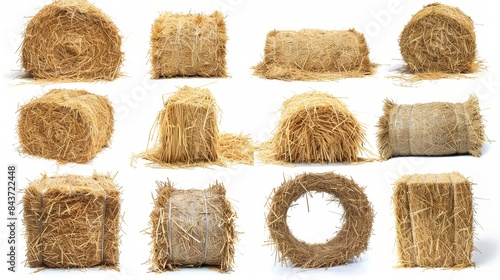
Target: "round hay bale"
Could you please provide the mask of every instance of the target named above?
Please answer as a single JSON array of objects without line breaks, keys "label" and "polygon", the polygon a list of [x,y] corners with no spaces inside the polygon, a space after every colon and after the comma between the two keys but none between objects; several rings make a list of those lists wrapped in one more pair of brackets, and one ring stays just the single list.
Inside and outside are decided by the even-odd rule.
[{"label": "round hay bale", "polygon": [[434,3],[426,6],[412,17],[402,32],[399,39],[400,50],[404,60],[407,64],[409,72],[416,74],[423,73],[438,73],[455,74],[476,72],[478,68],[478,64],[476,61],[476,37],[474,29],[473,21],[459,9],[438,3]]},{"label": "round hay bale", "polygon": [[157,182],[157,197],[154,201],[154,208],[150,216],[150,221],[152,233],[152,252],[151,256],[152,270],[157,271],[173,270],[182,267],[197,267],[206,266],[213,267],[223,272],[231,270],[234,260],[234,244],[236,240],[236,234],[234,222],[236,215],[225,195],[226,191],[222,184],[217,183],[204,190],[191,189],[187,190],[174,189],[172,182]]},{"label": "round hay bale", "polygon": [[305,29],[298,31],[272,31],[267,34],[265,48],[264,60],[255,67],[254,75],[269,79],[296,80],[328,80],[349,77],[359,77],[372,74],[375,66],[369,60],[369,50],[363,34],[353,29],[347,30],[327,30]]},{"label": "round hay bale", "polygon": [[153,78],[167,78],[179,76],[183,77],[188,76],[213,77],[226,77],[226,46],[227,38],[224,17],[220,12],[216,11],[212,15],[194,14],[175,14],[168,12],[164,12],[154,21],[151,32],[151,73]]},{"label": "round hay bale", "polygon": [[74,80],[78,81],[93,80],[113,80],[119,76],[119,69],[123,60],[123,54],[121,50],[121,37],[117,28],[107,15],[90,3],[84,0],[57,0],[42,8],[29,22],[26,27],[21,48],[21,61],[27,76],[36,79],[59,80]]},{"label": "round hay bale", "polygon": [[17,130],[21,146],[21,151],[28,154],[49,159],[54,159],[62,163],[72,162],[77,163],[86,163],[93,159],[102,148],[109,145],[114,123],[113,109],[109,101],[106,97],[93,94],[83,90],[53,89],[41,97],[33,100],[24,105],[20,109]]},{"label": "round hay bale", "polygon": [[[344,264],[357,257],[367,249],[369,238],[371,234],[374,214],[372,207],[363,190],[353,180],[331,172],[326,173],[308,173],[302,174],[291,180],[285,180],[279,188],[274,191],[267,218],[267,223],[273,243],[276,247],[281,262],[290,261],[294,267],[311,268],[331,267]],[[338,201],[344,210],[343,224],[337,234],[325,243],[317,244],[309,244],[296,238],[289,229],[287,222],[287,213],[293,202],[309,192],[323,192],[331,195],[333,201]]]},{"label": "round hay bale", "polygon": [[119,256],[119,239],[121,215],[120,210],[120,191],[110,176],[95,174],[90,177],[75,175],[67,175],[51,177],[44,176],[40,179],[34,181],[25,189],[23,199],[23,211],[27,242],[27,266],[32,267],[67,268],[75,267],[86,268],[100,265],[114,267],[118,266]]},{"label": "round hay bale", "polygon": [[281,118],[274,136],[262,146],[263,150],[260,155],[262,160],[270,162],[274,161],[296,163],[358,162],[358,155],[363,149],[363,143],[365,139],[365,133],[363,128],[344,103],[328,93],[313,91],[294,96],[284,102],[281,111]]},{"label": "round hay bale", "polygon": [[384,113],[379,120],[378,126],[377,143],[380,155],[384,159],[396,156],[437,156],[457,154],[469,154],[480,157],[485,138],[481,114],[477,97],[473,95],[464,103],[433,102],[408,105],[399,105],[389,100],[385,100]]},{"label": "round hay bale", "polygon": [[403,176],[395,184],[393,199],[396,219],[397,246],[400,267],[445,267],[458,269],[473,266],[472,255],[474,248],[474,209],[472,189],[472,183],[458,172],[440,174],[416,174]]}]

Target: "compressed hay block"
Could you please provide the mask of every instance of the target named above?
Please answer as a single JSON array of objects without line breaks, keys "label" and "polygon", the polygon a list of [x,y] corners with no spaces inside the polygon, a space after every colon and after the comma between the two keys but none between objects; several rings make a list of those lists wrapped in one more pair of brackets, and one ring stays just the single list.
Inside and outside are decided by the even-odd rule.
[{"label": "compressed hay block", "polygon": [[275,30],[268,33],[264,51],[264,60],[255,67],[255,75],[265,78],[271,79],[294,80],[326,80],[347,77],[357,77],[372,74],[374,66],[369,59],[369,50],[363,34],[353,30],[318,30],[306,29],[298,31],[279,31]]},{"label": "compressed hay block", "polygon": [[[307,173],[299,175],[293,179],[284,181],[278,189],[273,191],[272,197],[267,218],[267,226],[277,251],[279,260],[283,262],[290,261],[294,267],[310,268],[331,267],[345,264],[356,258],[368,248],[368,242],[371,235],[374,215],[372,207],[363,189],[352,180],[332,172],[325,173]],[[323,243],[310,244],[296,238],[292,233],[287,223],[287,216],[288,210],[301,196],[310,195],[311,192],[319,192],[331,195],[331,201],[337,201],[345,211],[342,217],[342,226],[335,236]]]},{"label": "compressed hay block", "polygon": [[25,190],[23,200],[24,223],[26,228],[27,248],[27,266],[32,267],[67,268],[75,267],[80,268],[92,267],[97,265],[117,267],[119,258],[120,204],[120,193],[112,178],[108,176],[95,174],[91,177],[69,175],[50,177],[44,176],[40,179],[33,181]]},{"label": "compressed hay block", "polygon": [[231,270],[234,259],[234,244],[236,237],[234,222],[236,215],[225,195],[226,191],[222,184],[217,183],[204,190],[191,189],[187,190],[175,189],[171,182],[158,182],[157,197],[154,202],[154,208],[151,214],[152,252],[151,258],[152,270],[157,271],[173,270],[182,267],[191,267],[210,266],[224,272]]},{"label": "compressed hay block", "polygon": [[478,68],[476,60],[476,38],[473,21],[459,9],[437,3],[433,3],[426,6],[412,17],[402,32],[399,39],[400,50],[404,60],[407,64],[409,72],[414,73],[431,73],[438,72],[453,74],[476,72]]},{"label": "compressed hay block", "polygon": [[432,156],[459,154],[470,154],[474,156],[480,156],[485,137],[477,96],[471,96],[466,102],[462,103],[434,102],[409,105],[399,105],[389,100],[385,100],[384,113],[380,118],[378,125],[378,147],[381,157],[385,159],[396,156],[409,156],[413,155]]},{"label": "compressed hay block", "polygon": [[101,149],[109,144],[113,129],[114,122],[113,109],[109,101],[106,97],[93,94],[83,90],[55,89],[38,98],[33,100],[22,106],[19,111],[18,132],[22,152],[32,155],[55,160],[64,163],[70,162],[79,163],[89,162]]},{"label": "compressed hay block", "polygon": [[262,153],[264,160],[302,163],[351,162],[358,160],[358,153],[363,150],[364,130],[355,117],[349,110],[345,104],[333,96],[327,93],[314,91],[294,96],[284,102],[281,111],[281,117],[276,131],[271,140],[264,144],[266,152]]},{"label": "compressed hay block", "polygon": [[180,76],[223,77],[227,76],[226,71],[226,45],[227,39],[225,22],[223,15],[217,11],[210,15],[194,14],[174,14],[167,12],[163,13],[155,21],[152,27],[151,34],[151,52],[150,50],[152,68],[151,73],[153,78],[166,78]]},{"label": "compressed hay block", "polygon": [[37,79],[60,80],[64,79],[71,80],[113,80],[119,76],[119,69],[123,60],[123,54],[121,50],[121,37],[117,28],[110,18],[92,4],[84,0],[57,0],[44,7],[31,19],[26,28],[21,49],[21,61],[27,76]]},{"label": "compressed hay block", "polygon": [[398,253],[400,266],[405,267],[446,267],[461,268],[475,266],[471,259],[474,248],[473,241],[473,203],[471,183],[459,173],[444,174],[410,175],[404,176],[396,182],[393,199],[395,209]]}]

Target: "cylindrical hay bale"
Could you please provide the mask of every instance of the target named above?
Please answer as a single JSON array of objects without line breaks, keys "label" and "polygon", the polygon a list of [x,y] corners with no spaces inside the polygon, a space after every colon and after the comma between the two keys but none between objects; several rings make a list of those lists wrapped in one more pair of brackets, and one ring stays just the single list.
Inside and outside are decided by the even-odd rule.
[{"label": "cylindrical hay bale", "polygon": [[411,73],[446,73],[451,74],[468,73],[477,71],[478,65],[476,61],[476,38],[473,21],[459,9],[438,3],[434,3],[426,6],[412,17],[402,32],[399,39],[399,44],[401,53]]},{"label": "cylindrical hay bale", "polygon": [[380,155],[384,159],[396,156],[409,156],[413,155],[428,156],[437,156],[457,154],[470,154],[474,156],[480,156],[485,137],[477,96],[471,96],[466,102],[462,103],[434,102],[409,105],[399,105],[389,100],[385,100],[384,113],[380,118],[378,125],[378,147]]},{"label": "cylindrical hay bale", "polygon": [[226,191],[222,184],[217,183],[204,190],[197,190],[193,189],[187,190],[175,189],[171,182],[158,182],[157,197],[154,202],[154,209],[151,214],[152,248],[151,261],[153,271],[173,270],[182,267],[193,267],[208,266],[216,268],[223,272],[231,270],[234,259],[234,244],[236,240],[236,234],[234,222],[236,215],[225,195]]},{"label": "cylindrical hay bale", "polygon": [[93,94],[83,90],[55,89],[38,98],[33,100],[22,106],[19,111],[18,132],[22,152],[32,155],[55,160],[64,163],[70,162],[79,163],[85,163],[93,159],[102,148],[109,145],[114,123],[113,109],[109,101],[106,97]]},{"label": "cylindrical hay bale", "polygon": [[[329,171],[328,173],[305,173],[291,180],[285,180],[279,188],[274,191],[267,219],[267,224],[274,244],[278,252],[280,261],[284,262],[288,260],[296,267],[309,268],[331,267],[344,264],[357,257],[367,249],[369,238],[371,234],[374,216],[372,207],[363,190],[353,180]],[[344,208],[343,225],[335,236],[324,243],[318,244],[309,244],[296,238],[289,229],[287,222],[287,213],[292,204],[302,196],[312,192],[322,192],[332,195],[332,201],[337,201]]]},{"label": "cylindrical hay bale", "polygon": [[23,203],[24,223],[26,228],[27,248],[27,266],[32,267],[67,268],[75,267],[83,268],[101,265],[106,266],[117,267],[119,258],[120,206],[120,193],[112,178],[106,175],[95,174],[91,177],[72,175],[49,177],[44,175],[41,179],[33,181],[24,191]]},{"label": "cylindrical hay bale", "polygon": [[374,66],[369,59],[369,50],[363,34],[353,30],[318,30],[307,29],[298,31],[279,31],[275,30],[268,33],[265,46],[264,60],[255,67],[255,75],[270,79],[295,80],[326,80],[347,77],[357,77],[372,74]]},{"label": "cylindrical hay bale", "polygon": [[225,22],[223,15],[217,11],[210,15],[194,14],[181,15],[183,14],[174,14],[167,12],[163,13],[155,21],[152,27],[151,34],[151,73],[153,78],[166,78],[180,76],[223,77],[227,76],[226,71],[226,45],[227,39]]},{"label": "cylindrical hay bale", "polygon": [[349,110],[345,104],[333,96],[327,93],[313,91],[295,96],[285,101],[281,110],[281,118],[274,136],[264,146],[266,151],[262,154],[263,160],[297,163],[353,162],[358,160],[358,153],[363,150],[364,130],[355,117]]},{"label": "cylindrical hay bale", "polygon": [[121,37],[117,28],[107,15],[90,3],[84,0],[57,0],[44,7],[31,19],[26,28],[21,49],[21,57],[22,65],[25,69],[27,76],[37,79],[46,79],[51,80],[55,79],[80,80],[113,80],[119,76],[119,69],[123,60],[123,54],[121,50]]},{"label": "cylindrical hay bale", "polygon": [[458,172],[446,174],[417,174],[404,176],[397,181],[393,197],[396,219],[396,226],[399,263],[400,267],[443,267],[462,268],[473,266],[472,257],[474,235],[473,230],[473,210],[472,184]]}]

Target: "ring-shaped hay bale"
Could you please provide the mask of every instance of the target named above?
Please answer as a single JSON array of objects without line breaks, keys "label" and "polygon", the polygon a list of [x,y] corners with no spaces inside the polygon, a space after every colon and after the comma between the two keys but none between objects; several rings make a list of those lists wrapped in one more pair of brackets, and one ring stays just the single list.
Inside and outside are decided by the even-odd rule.
[{"label": "ring-shaped hay bale", "polygon": [[[350,260],[357,257],[367,249],[369,238],[371,234],[374,214],[371,204],[364,192],[363,188],[359,187],[353,180],[331,172],[326,173],[308,173],[302,174],[291,180],[286,181],[274,192],[267,218],[267,225],[273,242],[276,247],[280,261],[284,262],[288,260],[296,267],[311,268],[331,267],[344,264]],[[338,201],[344,210],[343,225],[336,235],[325,243],[317,244],[310,244],[295,238],[287,224],[287,213],[293,202],[309,192],[322,192],[330,194],[333,200]]]},{"label": "ring-shaped hay bale", "polygon": [[434,3],[426,6],[412,17],[402,32],[399,39],[400,50],[404,60],[407,64],[409,72],[416,74],[427,73],[436,73],[455,74],[476,72],[478,68],[478,64],[476,60],[476,38],[473,21],[459,9],[438,3]]},{"label": "ring-shaped hay bale", "polygon": [[163,78],[192,76],[209,77],[226,77],[226,44],[227,40],[225,20],[223,15],[217,11],[210,15],[196,14],[175,14],[168,12],[164,12],[157,18],[153,24],[151,32],[151,73],[153,78]]},{"label": "ring-shaped hay bale", "polygon": [[461,103],[439,102],[408,104],[399,105],[389,100],[385,100],[384,113],[380,118],[378,125],[377,143],[380,155],[384,159],[396,156],[438,156],[458,154],[470,154],[474,156],[480,156],[485,139],[484,128],[480,111],[478,98],[473,95],[465,102]]},{"label": "ring-shaped hay bale", "polygon": [[93,159],[100,150],[109,145],[114,128],[113,108],[109,100],[105,97],[88,92],[84,90],[53,89],[41,97],[33,100],[24,105],[20,108],[17,128],[21,149],[24,153],[49,159],[54,159],[62,163],[72,162],[77,163],[86,163]]},{"label": "ring-shaped hay bale", "polygon": [[358,161],[359,153],[364,150],[365,133],[364,129],[344,103],[334,96],[323,92],[313,91],[307,93],[296,95],[284,102],[281,111],[281,117],[277,128],[272,138],[263,145],[260,156],[263,161],[270,162],[309,163],[354,162]]},{"label": "ring-shaped hay bale", "polygon": [[294,80],[329,80],[350,77],[359,77],[372,74],[375,69],[369,58],[369,50],[364,35],[353,29],[347,30],[325,30],[305,29],[297,31],[280,31],[276,30],[268,32],[264,52],[264,60],[255,67],[254,75],[269,79]]},{"label": "ring-shaped hay bale", "polygon": [[122,39],[117,28],[110,18],[99,9],[85,0],[57,0],[42,8],[27,24],[21,49],[21,61],[27,76],[35,79],[58,80],[73,80],[77,81],[94,80],[113,80],[120,75],[119,70],[123,60],[123,54],[121,50]]}]

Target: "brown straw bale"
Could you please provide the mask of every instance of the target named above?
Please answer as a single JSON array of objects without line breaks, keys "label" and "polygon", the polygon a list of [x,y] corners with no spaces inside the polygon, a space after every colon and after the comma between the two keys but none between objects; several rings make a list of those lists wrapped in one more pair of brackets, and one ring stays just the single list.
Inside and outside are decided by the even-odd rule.
[{"label": "brown straw bale", "polygon": [[384,113],[380,118],[378,125],[377,143],[380,155],[384,159],[396,156],[408,156],[412,155],[435,156],[458,154],[470,154],[474,156],[480,156],[485,137],[478,99],[475,95],[471,95],[467,101],[463,103],[433,102],[429,103],[419,103],[411,105],[399,105],[389,100],[385,100]]},{"label": "brown straw bale", "polygon": [[154,202],[154,208],[150,216],[150,220],[152,240],[152,248],[150,260],[153,271],[159,271],[173,270],[183,267],[199,267],[204,266],[213,267],[222,272],[226,272],[232,269],[234,258],[234,244],[237,240],[234,221],[237,217],[230,203],[226,198],[226,191],[223,185],[217,182],[204,190],[191,189],[187,190],[175,189],[170,181],[165,182],[157,182],[157,196]]},{"label": "brown straw bale", "polygon": [[173,167],[204,165],[210,163],[224,165],[228,162],[233,163],[239,163],[252,164],[254,148],[251,140],[248,136],[232,134],[219,134],[217,118],[219,110],[214,97],[208,89],[200,88],[193,88],[185,86],[168,98],[164,105],[164,109],[159,113],[152,129],[154,133],[149,138],[156,138],[154,146],[149,149],[149,143],[146,151],[137,156],[152,161],[154,166]]},{"label": "brown straw bale", "polygon": [[61,163],[86,163],[93,159],[102,148],[109,145],[114,123],[113,109],[109,101],[106,97],[93,94],[83,90],[53,89],[41,97],[30,101],[19,109],[19,116],[17,129],[21,146],[21,151],[28,154],[49,159],[54,159]]},{"label": "brown straw bale", "polygon": [[[332,172],[326,173],[307,173],[299,175],[291,180],[285,180],[279,188],[273,191],[272,200],[269,207],[267,222],[271,237],[278,253],[279,260],[284,263],[288,260],[294,267],[311,268],[331,267],[344,264],[357,257],[368,248],[368,243],[372,230],[374,214],[371,204],[364,193],[364,189],[360,187],[352,180]],[[287,223],[287,214],[288,210],[294,202],[304,195],[308,195],[312,192],[320,192],[330,194],[331,200],[339,203],[345,209],[342,218],[343,225],[335,236],[323,243],[310,244],[296,238],[292,233]]]},{"label": "brown straw bale", "polygon": [[220,12],[216,11],[212,15],[195,14],[173,14],[169,12],[164,12],[154,21],[151,32],[151,49],[150,53],[152,66],[151,70],[152,78],[167,78],[179,76],[222,77],[226,77],[226,45],[227,39],[225,22],[223,16]]},{"label": "brown straw bale", "polygon": [[27,246],[27,266],[32,267],[69,268],[86,268],[96,266],[107,266],[116,268],[119,260],[120,205],[120,192],[110,176],[95,174],[90,177],[71,175],[49,177],[45,175],[40,179],[34,181],[25,189],[23,198],[24,214],[24,222],[26,230]]},{"label": "brown straw bale", "polygon": [[399,39],[400,50],[404,60],[407,64],[407,71],[413,74],[423,74],[425,79],[434,78],[449,77],[450,74],[472,73],[477,71],[479,67],[476,57],[476,38],[473,21],[459,9],[438,3],[434,3],[426,6],[412,17],[402,32]]},{"label": "brown straw bale", "polygon": [[273,30],[267,34],[264,52],[264,60],[256,66],[254,74],[262,78],[288,80],[329,80],[350,77],[360,77],[373,74],[375,66],[369,59],[369,50],[363,34],[353,29],[347,30],[325,30],[305,29],[297,31],[281,31]]},{"label": "brown straw bale", "polygon": [[21,61],[27,76],[35,79],[84,81],[91,80],[113,80],[120,75],[119,70],[123,60],[123,54],[121,50],[121,37],[117,28],[110,18],[92,4],[84,0],[56,0],[41,9],[27,24],[21,48]]},{"label": "brown straw bale", "polygon": [[442,267],[459,269],[476,265],[472,262],[473,240],[474,236],[473,229],[473,200],[471,183],[459,173],[454,172],[445,174],[417,174],[404,176],[397,181],[393,197],[393,201],[395,209],[399,266],[404,267]]},{"label": "brown straw bale", "polygon": [[364,150],[365,133],[363,128],[344,103],[335,97],[327,93],[312,91],[302,94],[296,95],[284,102],[281,111],[281,118],[274,136],[268,141],[262,144],[259,156],[263,161],[268,162],[311,163],[352,162],[358,161],[358,154]]}]

